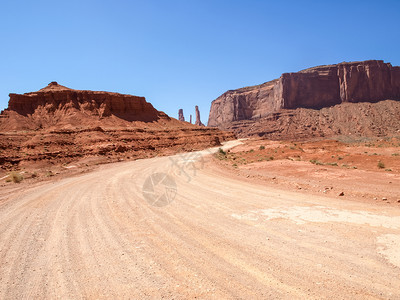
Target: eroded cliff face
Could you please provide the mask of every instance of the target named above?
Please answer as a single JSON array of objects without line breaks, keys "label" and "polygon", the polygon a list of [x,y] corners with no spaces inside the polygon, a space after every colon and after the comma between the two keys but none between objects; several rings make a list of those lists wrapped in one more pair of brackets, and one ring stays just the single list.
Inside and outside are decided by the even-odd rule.
[{"label": "eroded cliff face", "polygon": [[212,102],[208,124],[210,126],[216,126],[242,120],[254,120],[265,117],[282,109],[311,108],[319,109],[346,102],[375,102],[388,99],[400,100],[400,67],[393,67],[390,63],[374,60],[369,61],[344,63],[335,65],[321,66],[308,69],[295,73],[285,73],[278,79],[260,85],[228,91]]},{"label": "eroded cliff face", "polygon": [[56,165],[60,166],[67,163],[90,160],[93,164],[171,154],[186,151],[199,150],[220,145],[224,141],[235,138],[232,133],[224,132],[216,128],[199,127],[189,123],[179,121],[156,109],[142,97],[105,92],[83,91],[70,89],[53,82],[43,89],[36,92],[23,94],[10,94],[9,107],[0,114],[0,173],[5,170],[31,168],[42,168]]},{"label": "eroded cliff face", "polygon": [[[11,93],[8,108],[2,115],[6,115],[12,112],[31,119],[43,119],[42,116],[45,116],[48,122],[41,123],[39,127],[53,124],[57,124],[57,120],[68,121],[73,126],[75,117],[83,122],[90,116],[91,121],[113,116],[129,122],[134,121],[139,121],[150,122],[159,119],[162,114],[158,111],[142,97],[114,93],[71,89],[61,85],[56,82],[52,82],[46,87],[38,91],[24,94],[15,94]],[[14,124],[15,130],[18,130],[18,124]],[[35,126],[33,121],[31,127]],[[34,128],[24,128],[27,129],[36,129]]]}]

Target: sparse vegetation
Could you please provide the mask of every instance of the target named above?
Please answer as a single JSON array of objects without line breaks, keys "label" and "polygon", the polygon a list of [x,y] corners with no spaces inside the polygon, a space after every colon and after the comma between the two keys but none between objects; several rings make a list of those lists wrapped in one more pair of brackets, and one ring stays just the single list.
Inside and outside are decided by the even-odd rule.
[{"label": "sparse vegetation", "polygon": [[324,163],[320,161],[313,159],[311,160],[310,161],[310,162],[316,165],[326,165],[333,166],[337,166],[339,165],[335,162],[331,163]]},{"label": "sparse vegetation", "polygon": [[54,173],[50,170],[46,172],[45,175],[46,177],[50,177],[54,176]]},{"label": "sparse vegetation", "polygon": [[[364,149],[364,143],[347,145],[331,142],[327,142],[321,145],[321,143],[299,144],[278,142],[280,143],[271,142],[270,144],[258,144],[253,143],[241,151],[230,152],[226,151],[226,156],[223,152],[217,151],[218,159],[225,161],[232,167],[235,162],[237,167],[253,164],[261,163],[260,168],[266,167],[268,161],[275,160],[303,161],[312,163],[317,166],[333,167],[353,170],[358,169],[364,170],[367,169],[372,169],[390,172],[389,169],[394,173],[399,172],[397,157],[400,157],[400,152],[395,148],[389,152],[375,152],[379,148],[368,148],[372,150]],[[384,161],[384,167],[377,167],[378,161]],[[376,143],[373,147],[377,147],[380,143]],[[375,161],[372,155],[377,156]],[[346,145],[350,149],[345,149]]]},{"label": "sparse vegetation", "polygon": [[385,164],[381,161],[379,161],[377,165],[379,169],[384,169],[385,168]]},{"label": "sparse vegetation", "polygon": [[258,161],[269,161],[274,160],[274,157],[272,156],[268,157],[263,157],[258,159]]},{"label": "sparse vegetation", "polygon": [[221,148],[219,148],[217,152],[216,154],[215,152],[215,157],[219,159],[220,160],[226,159],[227,157],[227,153]]},{"label": "sparse vegetation", "polygon": [[18,172],[12,171],[14,172],[12,172],[8,175],[8,179],[5,181],[10,182],[19,183],[24,179],[22,175]]},{"label": "sparse vegetation", "polygon": [[225,156],[226,154],[226,152],[221,148],[219,148],[218,151],[218,153]]},{"label": "sparse vegetation", "polygon": [[325,165],[323,163],[317,160],[311,159],[313,160],[310,160],[311,163],[317,165]]}]

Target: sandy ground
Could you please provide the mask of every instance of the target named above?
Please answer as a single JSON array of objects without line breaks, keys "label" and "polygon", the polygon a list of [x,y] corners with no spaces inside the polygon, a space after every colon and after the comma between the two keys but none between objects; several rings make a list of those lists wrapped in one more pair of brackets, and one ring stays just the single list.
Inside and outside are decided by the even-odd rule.
[{"label": "sandy ground", "polygon": [[[204,162],[206,151],[112,164],[87,174],[19,188],[12,193],[3,193],[0,198],[0,299],[50,298],[89,298],[184,299],[191,298],[214,299],[343,299],[400,299],[400,207],[370,203],[365,203],[306,193],[300,193],[249,181],[218,168],[209,168]],[[226,147],[238,144],[230,141]]]},{"label": "sandy ground", "polygon": [[[302,192],[309,194],[321,195],[368,203],[378,203],[400,207],[400,141],[396,139],[388,140],[377,140],[365,142],[341,142],[334,140],[317,140],[300,142],[280,141],[273,141],[261,139],[245,139],[242,144],[226,152],[224,156],[219,155],[215,158],[210,160],[208,167],[213,168],[221,174],[229,174],[240,176],[243,180],[281,189]],[[381,168],[377,167],[380,162],[386,167]]]}]

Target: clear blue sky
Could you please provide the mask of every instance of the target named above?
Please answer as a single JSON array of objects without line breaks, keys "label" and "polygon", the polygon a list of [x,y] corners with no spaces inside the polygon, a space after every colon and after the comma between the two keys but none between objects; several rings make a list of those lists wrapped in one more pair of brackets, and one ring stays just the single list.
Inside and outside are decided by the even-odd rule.
[{"label": "clear blue sky", "polygon": [[350,1],[322,1],[200,0],[84,1],[40,1],[1,0],[0,5],[0,110],[7,106],[9,92],[22,93],[38,90],[52,81],[77,89],[104,90],[143,96],[157,108],[176,118],[178,108],[183,108],[187,120],[190,113],[194,114],[194,106],[199,105],[203,123],[207,121],[211,101],[227,90],[262,83],[278,77],[284,72],[294,72],[311,66],[357,60],[380,59],[400,66],[400,1]]}]

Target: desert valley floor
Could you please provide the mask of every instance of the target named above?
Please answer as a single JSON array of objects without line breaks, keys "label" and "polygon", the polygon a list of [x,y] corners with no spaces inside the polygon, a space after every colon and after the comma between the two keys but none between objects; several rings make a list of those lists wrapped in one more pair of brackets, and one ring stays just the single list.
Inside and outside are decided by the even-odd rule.
[{"label": "desert valley floor", "polygon": [[[282,178],[270,178],[266,175],[255,176],[246,164],[229,166],[232,154],[252,156],[260,142],[231,141],[226,143],[221,151],[216,148],[197,152],[103,165],[90,172],[71,176],[54,176],[46,181],[3,185],[0,201],[0,299],[38,298],[173,298],[177,299],[198,298],[218,299],[233,298],[327,299],[338,298],[359,299],[400,298],[400,206],[394,198],[376,199],[359,195],[349,195],[347,190],[339,197],[336,185],[325,192],[311,188],[314,182],[309,183],[309,191],[304,182],[290,188]],[[309,163],[312,168],[335,168],[335,166]],[[397,184],[399,175],[391,173],[391,184]],[[383,178],[390,172],[378,170]],[[266,142],[263,151],[269,151]]]}]

